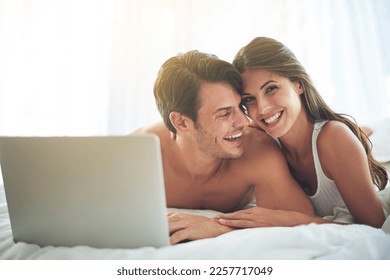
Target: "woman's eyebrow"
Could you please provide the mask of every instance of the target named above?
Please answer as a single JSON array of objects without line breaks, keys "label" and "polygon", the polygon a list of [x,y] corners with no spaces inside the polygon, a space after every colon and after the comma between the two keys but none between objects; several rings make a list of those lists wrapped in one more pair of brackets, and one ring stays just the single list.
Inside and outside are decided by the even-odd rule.
[{"label": "woman's eyebrow", "polygon": [[[266,87],[269,83],[276,82],[278,82],[274,80],[270,80],[266,82],[259,88],[261,90],[265,88],[263,87]],[[243,92],[239,94],[242,96],[247,95],[252,95],[252,94],[244,92]]]},{"label": "woman's eyebrow", "polygon": [[274,80],[270,80],[268,81],[261,86],[260,89],[261,90],[268,84],[272,82],[277,82]]}]

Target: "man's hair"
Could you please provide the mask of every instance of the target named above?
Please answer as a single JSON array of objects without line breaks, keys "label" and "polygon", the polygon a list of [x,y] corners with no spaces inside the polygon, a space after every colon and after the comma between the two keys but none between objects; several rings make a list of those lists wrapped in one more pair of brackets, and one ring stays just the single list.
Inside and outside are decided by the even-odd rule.
[{"label": "man's hair", "polygon": [[217,56],[193,50],[173,57],[169,59],[163,64],[158,73],[154,86],[154,93],[156,104],[165,124],[171,132],[176,133],[176,129],[172,124],[169,117],[171,112],[177,112],[189,118],[196,123],[198,110],[200,108],[199,91],[200,87],[203,82],[220,83],[225,83],[231,85],[238,95],[242,89],[242,82],[241,75],[233,65],[225,61],[219,59]]}]

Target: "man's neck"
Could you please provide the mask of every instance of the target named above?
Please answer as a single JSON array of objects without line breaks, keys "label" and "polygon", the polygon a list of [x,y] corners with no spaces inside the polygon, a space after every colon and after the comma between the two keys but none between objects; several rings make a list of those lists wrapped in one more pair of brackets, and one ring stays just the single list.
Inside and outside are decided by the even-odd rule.
[{"label": "man's neck", "polygon": [[174,157],[176,160],[175,164],[177,168],[177,172],[183,172],[179,174],[186,174],[189,180],[195,180],[206,181],[213,176],[226,164],[228,160],[220,159],[211,156],[206,154],[197,148],[196,143],[189,141],[176,137],[173,141],[172,145],[175,156]]}]

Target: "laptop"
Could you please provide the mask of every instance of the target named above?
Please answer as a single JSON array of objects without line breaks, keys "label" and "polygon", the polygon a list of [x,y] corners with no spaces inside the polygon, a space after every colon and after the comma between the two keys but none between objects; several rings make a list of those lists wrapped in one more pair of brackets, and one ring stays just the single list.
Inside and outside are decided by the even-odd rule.
[{"label": "laptop", "polygon": [[165,193],[160,145],[158,136],[153,135],[131,135],[127,136],[71,137],[0,137],[0,161],[14,242],[20,241],[37,244],[41,246],[71,246],[84,245],[100,248],[137,248],[147,246],[160,247],[169,245],[169,236]]}]

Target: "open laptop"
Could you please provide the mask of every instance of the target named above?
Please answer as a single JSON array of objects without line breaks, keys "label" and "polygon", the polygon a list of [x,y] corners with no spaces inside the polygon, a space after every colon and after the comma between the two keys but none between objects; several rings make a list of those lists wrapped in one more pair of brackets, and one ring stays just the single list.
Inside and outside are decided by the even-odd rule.
[{"label": "open laptop", "polygon": [[159,139],[154,135],[132,135],[128,136],[85,137],[0,137],[0,161],[13,235],[15,242],[21,241],[40,245],[69,246],[86,245],[99,248],[134,248],[146,246],[159,247],[169,245],[169,236],[161,154]]}]

